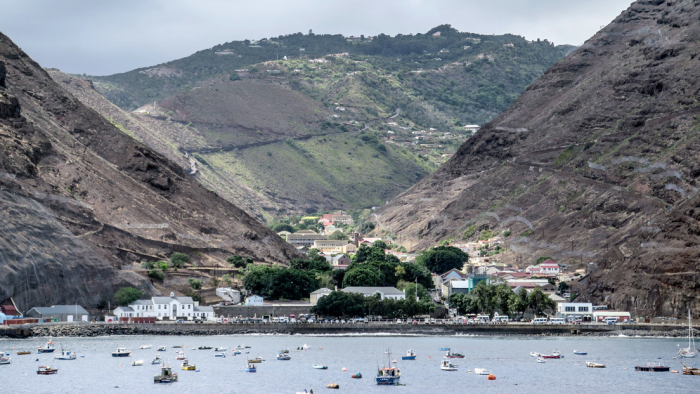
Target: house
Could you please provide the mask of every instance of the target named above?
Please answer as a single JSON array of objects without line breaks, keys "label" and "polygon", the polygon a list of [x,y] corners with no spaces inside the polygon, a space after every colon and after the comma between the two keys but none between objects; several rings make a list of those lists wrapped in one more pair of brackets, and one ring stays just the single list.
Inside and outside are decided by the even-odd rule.
[{"label": "house", "polygon": [[293,245],[300,246],[312,247],[315,241],[320,240],[327,240],[328,235],[321,234],[301,232],[291,234],[287,235],[287,242]]},{"label": "house", "polygon": [[592,303],[574,303],[565,302],[557,304],[557,317],[563,318],[576,317],[581,317],[583,321],[588,321],[592,320],[593,316],[593,307]]},{"label": "house", "polygon": [[0,312],[4,314],[7,318],[20,317],[21,315],[16,309],[13,305],[3,305],[1,306],[0,307]]},{"label": "house", "polygon": [[338,254],[340,255],[333,256],[331,260],[331,264],[334,269],[344,269],[351,264],[351,260],[347,255],[343,254]]},{"label": "house", "polygon": [[239,290],[228,287],[221,288],[216,288],[216,295],[228,302],[233,302],[231,303],[237,304],[241,302],[241,293]]},{"label": "house", "polygon": [[158,320],[179,320],[177,319],[192,320],[195,318],[201,318],[205,320],[214,319],[214,312],[212,307],[199,306],[199,302],[195,301],[190,297],[177,297],[171,292],[169,297],[153,297],[149,299],[136,300],[125,307],[123,306],[116,308],[113,313],[118,319],[145,318],[155,318]]},{"label": "house", "polygon": [[525,270],[525,272],[531,275],[540,275],[541,273],[541,269],[539,266],[535,265],[529,265]]},{"label": "house", "polygon": [[480,128],[480,126],[478,125],[465,125],[464,128],[467,131],[472,133],[476,133]]},{"label": "house", "polygon": [[262,306],[263,304],[263,297],[255,295],[254,295],[247,297],[245,300],[245,305],[248,306]]},{"label": "house", "polygon": [[405,299],[405,293],[393,287],[347,287],[341,290],[341,291],[349,293],[360,294],[364,295],[366,297],[374,296],[375,294],[379,294],[382,300],[387,298],[396,300],[400,300]]},{"label": "house", "polygon": [[327,288],[322,288],[310,293],[310,298],[309,296],[310,304],[312,305],[316,305],[319,299],[330,294],[333,291]]},{"label": "house", "polygon": [[601,322],[607,318],[616,318],[618,322],[628,322],[631,318],[631,314],[628,312],[619,311],[601,310],[595,310],[592,314],[592,319],[597,322]]},{"label": "house", "polygon": [[513,279],[507,281],[507,285],[514,289],[518,287],[523,287],[529,291],[534,289],[539,286],[543,292],[548,293],[552,293],[556,292],[556,287],[550,283],[545,279]]},{"label": "house", "polygon": [[25,315],[25,317],[40,318],[58,318],[61,322],[84,321],[88,321],[89,314],[82,306],[76,305],[54,305],[50,307],[35,307],[29,310]]},{"label": "house", "polygon": [[354,253],[356,249],[355,245],[349,242],[349,240],[329,240],[317,240],[313,242],[312,247],[318,250],[323,253],[329,253],[333,254],[338,253]]},{"label": "house", "polygon": [[278,235],[286,240],[287,236],[292,234],[291,232],[287,231],[282,231],[277,233],[277,235]]},{"label": "house", "polygon": [[551,276],[557,276],[560,272],[560,268],[558,264],[552,260],[550,259],[549,259],[539,264],[540,270],[540,275]]}]

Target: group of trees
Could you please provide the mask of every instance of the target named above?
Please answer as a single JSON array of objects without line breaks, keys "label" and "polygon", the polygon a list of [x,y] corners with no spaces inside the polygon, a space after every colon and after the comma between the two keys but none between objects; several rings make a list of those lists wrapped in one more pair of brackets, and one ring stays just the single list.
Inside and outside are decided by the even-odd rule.
[{"label": "group of trees", "polygon": [[386,318],[404,318],[429,313],[436,307],[431,303],[422,300],[418,301],[413,297],[408,296],[403,300],[386,299],[382,300],[378,294],[374,296],[366,297],[361,294],[348,293],[340,291],[334,291],[318,300],[317,304],[311,309],[311,312],[322,316],[345,317],[362,317],[370,315]]},{"label": "group of trees", "polygon": [[403,263],[395,256],[385,254],[386,243],[381,242],[369,247],[362,245],[353,257],[352,262],[346,270],[334,270],[333,275],[334,281],[343,287],[356,286],[386,286],[395,287],[401,282],[417,282],[425,288],[433,288],[433,282],[429,271],[422,264]]},{"label": "group of trees", "polygon": [[162,260],[155,262],[146,262],[142,264],[143,267],[149,270],[148,276],[154,279],[163,280],[167,271],[172,267],[175,271],[179,268],[184,267],[184,265],[190,262],[190,258],[187,254],[179,252],[174,252],[168,261]]},{"label": "group of trees", "polygon": [[442,274],[452,269],[456,269],[461,270],[469,258],[468,254],[463,252],[458,248],[451,246],[438,246],[423,252],[416,258],[416,262],[424,266],[430,271],[438,274]]},{"label": "group of trees", "polygon": [[547,294],[543,293],[539,286],[529,293],[522,287],[516,294],[508,285],[504,284],[493,285],[481,282],[468,294],[453,294],[448,298],[448,303],[451,308],[457,308],[460,314],[475,313],[481,313],[493,316],[496,311],[501,315],[516,316],[522,316],[526,311],[530,310],[537,316],[556,309],[556,304]]}]

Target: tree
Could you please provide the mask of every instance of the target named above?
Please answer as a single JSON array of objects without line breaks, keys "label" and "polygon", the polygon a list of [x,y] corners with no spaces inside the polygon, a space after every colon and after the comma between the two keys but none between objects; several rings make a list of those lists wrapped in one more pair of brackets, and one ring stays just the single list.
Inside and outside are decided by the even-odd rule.
[{"label": "tree", "polygon": [[308,271],[316,271],[321,272],[330,271],[332,268],[325,258],[318,256],[316,258],[310,259],[291,259],[289,267],[291,269],[296,269]]},{"label": "tree", "polygon": [[388,249],[389,249],[387,245],[384,241],[380,240],[376,240],[372,245],[374,247],[380,248],[385,250]]},{"label": "tree", "polygon": [[512,312],[510,307],[511,305],[511,298],[515,296],[511,288],[507,284],[503,283],[495,287],[494,301],[496,308],[500,310],[501,315],[506,315],[510,316]]},{"label": "tree", "polygon": [[311,259],[317,258],[323,256],[320,256],[320,250],[316,248],[310,248],[307,252],[307,257]]},{"label": "tree", "polygon": [[558,291],[561,295],[562,294],[569,290],[570,288],[568,284],[566,282],[562,281],[561,281],[558,286]]},{"label": "tree", "polygon": [[544,294],[538,285],[528,296],[528,305],[533,311],[535,317],[540,316],[543,312],[552,310],[556,308],[556,304],[548,295]]},{"label": "tree", "polygon": [[117,303],[122,306],[126,306],[132,303],[140,298],[143,292],[144,291],[131,287],[122,287],[114,294],[114,298]]},{"label": "tree", "polygon": [[278,233],[284,231],[291,232],[289,233],[294,232],[294,228],[289,224],[285,223],[281,223],[272,227],[272,230],[276,233]]},{"label": "tree", "polygon": [[227,260],[228,263],[232,266],[236,268],[242,268],[246,267],[247,263],[242,256],[238,255],[231,255]]},{"label": "tree", "polygon": [[350,238],[346,234],[339,230],[337,230],[335,231],[329,235],[328,239],[331,240],[347,240]]},{"label": "tree", "polygon": [[311,313],[323,316],[335,316],[339,317],[344,316],[365,316],[365,298],[360,294],[355,294],[338,291],[333,291],[328,295],[323,297],[318,300],[316,305],[311,309]]},{"label": "tree", "polygon": [[514,313],[518,313],[522,316],[528,308],[528,294],[526,289],[520,288],[518,292],[513,294],[510,300],[509,305],[509,309]]},{"label": "tree", "polygon": [[358,228],[358,232],[362,234],[366,234],[370,232],[374,229],[376,225],[372,222],[365,222]]},{"label": "tree", "polygon": [[169,269],[170,265],[168,262],[164,261],[158,261],[156,264],[159,269],[164,273]]},{"label": "tree", "polygon": [[189,284],[191,288],[197,290],[201,289],[202,285],[201,286],[201,281],[196,279],[190,278],[188,281]]},{"label": "tree", "polygon": [[270,267],[262,265],[253,265],[251,264],[246,267],[246,273],[243,279],[244,287],[249,291],[268,299],[276,299],[299,300],[303,298],[308,298],[309,294],[319,288],[319,282],[314,272],[307,271],[296,269],[288,269],[277,266]]},{"label": "tree", "polygon": [[241,77],[236,73],[234,73],[229,76],[230,81],[236,81],[241,80]]},{"label": "tree", "polygon": [[148,270],[155,268],[155,263],[153,262],[144,262],[142,265],[142,267]]},{"label": "tree", "polygon": [[179,268],[183,265],[190,262],[190,259],[188,255],[183,253],[178,252],[174,252],[170,257],[170,261],[173,267],[178,268]]},{"label": "tree", "polygon": [[230,274],[225,274],[222,276],[222,280],[227,286],[231,286],[233,282]]},{"label": "tree", "polygon": [[495,299],[495,287],[492,285],[487,285],[485,281],[481,281],[473,289],[470,294],[474,299],[478,307],[479,312],[489,314],[487,315],[492,316],[496,306]]},{"label": "tree", "polygon": [[331,277],[332,283],[336,286],[342,287],[343,282],[346,271],[345,269],[337,269],[332,271],[331,272]]},{"label": "tree", "polygon": [[165,277],[165,275],[163,271],[159,271],[158,269],[154,268],[148,272],[148,276],[152,278],[153,279],[163,280]]},{"label": "tree", "polygon": [[358,286],[381,286],[383,283],[380,271],[374,267],[358,267],[350,270],[345,274],[343,281],[343,287]]},{"label": "tree", "polygon": [[422,301],[430,301],[431,297],[427,290],[420,284],[416,284],[414,283],[401,281],[397,285],[398,290],[404,290],[406,295],[406,299],[411,299],[415,300],[416,292],[417,290],[418,299]]},{"label": "tree", "polygon": [[458,248],[450,246],[439,246],[423,252],[416,259],[417,263],[424,265],[426,267],[432,272],[439,274],[446,272],[452,269],[456,269],[461,270],[470,257]]},{"label": "tree", "polygon": [[536,261],[535,265],[538,265],[547,260],[552,258],[549,256],[540,256]]}]

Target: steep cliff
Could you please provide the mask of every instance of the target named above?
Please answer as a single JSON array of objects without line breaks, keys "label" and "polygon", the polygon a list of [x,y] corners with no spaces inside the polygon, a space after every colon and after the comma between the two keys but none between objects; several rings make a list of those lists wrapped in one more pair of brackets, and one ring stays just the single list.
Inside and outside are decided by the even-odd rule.
[{"label": "steep cliff", "polygon": [[[118,275],[116,268],[129,268],[135,263],[165,258],[174,251],[188,252],[198,265],[217,266],[233,253],[248,255],[257,261],[284,262],[296,252],[274,234],[241,210],[204,188],[178,166],[126,134],[56,84],[45,71],[6,37],[0,33],[0,118],[0,188],[3,192],[0,205],[3,216],[0,256],[0,268],[4,272],[0,284],[0,300],[12,297],[23,301],[21,308],[42,304],[76,301],[75,294],[81,294],[78,301],[94,305],[101,299],[109,299],[113,285],[137,280],[127,273]],[[152,290],[146,282],[141,287]]]},{"label": "steep cliff", "polygon": [[529,265],[539,256],[550,255],[562,262],[589,267],[591,274],[585,281],[582,297],[637,313],[682,314],[688,306],[699,314],[700,197],[698,193],[700,112],[700,1],[643,0],[635,3],[573,53],[554,66],[524,92],[511,107],[471,137],[443,167],[377,212],[376,220],[385,229],[395,232],[403,243],[418,249],[443,239],[474,239],[485,231],[497,232],[511,228],[509,243],[513,259]]}]

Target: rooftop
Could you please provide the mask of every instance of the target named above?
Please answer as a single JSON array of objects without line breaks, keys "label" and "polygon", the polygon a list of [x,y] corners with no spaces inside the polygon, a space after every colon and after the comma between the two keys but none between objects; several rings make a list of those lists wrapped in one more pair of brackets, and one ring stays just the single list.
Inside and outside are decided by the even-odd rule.
[{"label": "rooftop", "polygon": [[393,287],[347,287],[341,290],[344,292],[366,294],[374,294],[379,292],[385,295],[404,295],[403,291],[401,291]]},{"label": "rooftop", "polygon": [[32,308],[38,313],[42,315],[63,314],[83,314],[87,315],[88,313],[82,306],[76,305],[55,305],[50,307],[36,307]]}]

